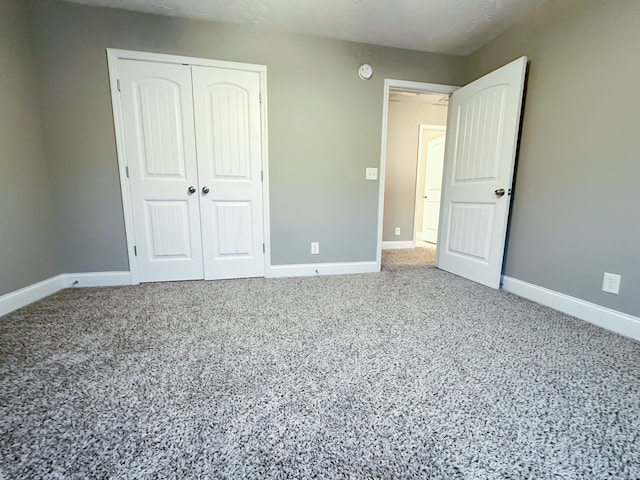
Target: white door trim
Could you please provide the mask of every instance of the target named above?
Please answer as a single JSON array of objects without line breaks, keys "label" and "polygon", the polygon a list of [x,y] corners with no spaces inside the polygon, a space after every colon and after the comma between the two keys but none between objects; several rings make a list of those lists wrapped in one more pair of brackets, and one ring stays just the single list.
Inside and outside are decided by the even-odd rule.
[{"label": "white door trim", "polygon": [[417,211],[419,202],[424,202],[424,198],[419,198],[417,194],[420,183],[425,181],[424,176],[420,178],[421,165],[423,161],[422,157],[423,139],[422,139],[424,131],[441,131],[446,132],[446,125],[419,124],[418,150],[417,153],[416,176],[416,194],[414,210],[413,240],[414,245],[417,243],[417,228],[418,220]]},{"label": "white door trim", "polygon": [[267,67],[263,65],[231,62],[200,58],[107,48],[107,58],[115,132],[120,182],[123,205],[125,227],[129,266],[132,284],[139,284],[139,271],[134,249],[136,244],[135,240],[131,196],[128,186],[127,173],[127,163],[124,145],[124,131],[121,107],[119,99],[117,61],[123,59],[178,64],[185,64],[258,72],[260,79],[261,102],[262,156],[263,184],[263,206],[265,254],[265,272],[271,268],[270,243],[269,175],[268,146],[267,103]]},{"label": "white door trim", "polygon": [[[382,244],[383,232],[384,200],[386,165],[387,132],[388,122],[388,113],[389,95],[391,90],[396,90],[417,92],[424,93],[435,93],[450,94],[461,87],[449,85],[426,83],[393,79],[384,79],[383,108],[382,124],[381,155],[379,174],[379,191],[378,214],[378,237],[376,259],[379,272],[381,265]],[[414,221],[414,243],[415,241],[415,219]]]}]

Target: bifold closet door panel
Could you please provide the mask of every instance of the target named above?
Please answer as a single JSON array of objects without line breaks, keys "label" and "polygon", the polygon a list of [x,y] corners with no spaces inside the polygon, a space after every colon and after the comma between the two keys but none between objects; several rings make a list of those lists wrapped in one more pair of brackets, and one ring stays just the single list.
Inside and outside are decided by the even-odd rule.
[{"label": "bifold closet door panel", "polygon": [[263,218],[260,80],[259,73],[229,69],[192,66],[193,90],[196,136],[203,249],[204,275],[206,279],[251,277],[264,276],[263,229]]},{"label": "bifold closet door panel", "polygon": [[118,64],[126,159],[129,175],[129,181],[140,282],[203,279],[203,264],[199,204],[197,163],[191,73],[190,66],[119,59]]}]

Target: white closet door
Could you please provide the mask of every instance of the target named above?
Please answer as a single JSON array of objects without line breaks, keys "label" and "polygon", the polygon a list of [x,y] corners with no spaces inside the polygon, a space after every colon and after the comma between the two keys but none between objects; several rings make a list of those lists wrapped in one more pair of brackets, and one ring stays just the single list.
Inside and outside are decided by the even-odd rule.
[{"label": "white closet door", "polygon": [[139,276],[141,282],[196,279],[203,279],[202,247],[201,243],[198,194],[189,194],[189,187],[198,187],[191,79],[191,72],[189,66],[128,60],[118,60],[118,66],[126,159],[128,167]]},{"label": "white closet door", "polygon": [[264,276],[262,178],[260,99],[259,73],[218,68],[192,66],[194,103],[200,187],[200,200],[205,279],[235,278]]},{"label": "white closet door", "polygon": [[444,135],[428,142],[426,158],[424,190],[423,219],[422,235],[424,240],[436,244],[439,222],[441,191],[444,159],[445,139]]},{"label": "white closet door", "polygon": [[438,267],[494,288],[499,288],[503,260],[505,239],[510,203],[509,191],[511,187],[515,160],[527,58],[521,58],[459,89],[452,94],[448,121],[441,221],[439,230]]}]

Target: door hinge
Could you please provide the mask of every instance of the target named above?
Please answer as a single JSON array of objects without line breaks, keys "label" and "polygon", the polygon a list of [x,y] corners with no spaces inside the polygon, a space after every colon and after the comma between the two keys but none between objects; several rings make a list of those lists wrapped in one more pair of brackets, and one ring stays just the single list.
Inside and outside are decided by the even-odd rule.
[{"label": "door hinge", "polygon": [[262,94],[260,91],[259,96],[259,102],[261,105],[262,101]]},{"label": "door hinge", "polygon": [[120,79],[117,79],[117,90],[120,91],[121,91],[121,88]]},{"label": "door hinge", "polygon": [[134,245],[134,255],[137,256],[137,246]]},{"label": "door hinge", "polygon": [[263,253],[267,252],[266,251],[266,247],[264,242],[263,244]]},{"label": "door hinge", "polygon": [[264,179],[264,171],[261,171],[261,180],[263,183]]},{"label": "door hinge", "polygon": [[129,174],[129,167],[127,166],[125,166],[125,170],[126,176],[128,179],[130,175]]}]

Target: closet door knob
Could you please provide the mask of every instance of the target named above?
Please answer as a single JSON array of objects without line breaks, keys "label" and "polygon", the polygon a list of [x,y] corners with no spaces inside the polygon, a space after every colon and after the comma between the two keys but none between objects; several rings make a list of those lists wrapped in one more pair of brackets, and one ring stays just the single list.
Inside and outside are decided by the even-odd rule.
[{"label": "closet door knob", "polygon": [[505,192],[505,190],[503,189],[498,189],[494,192],[497,197],[501,197],[504,196]]},{"label": "closet door knob", "polygon": [[190,194],[194,194],[196,192],[196,188],[193,186],[189,186],[188,189],[188,193]]},{"label": "closet door knob", "polygon": [[202,189],[202,193],[205,195],[209,193],[210,189],[206,186],[205,185]]}]

